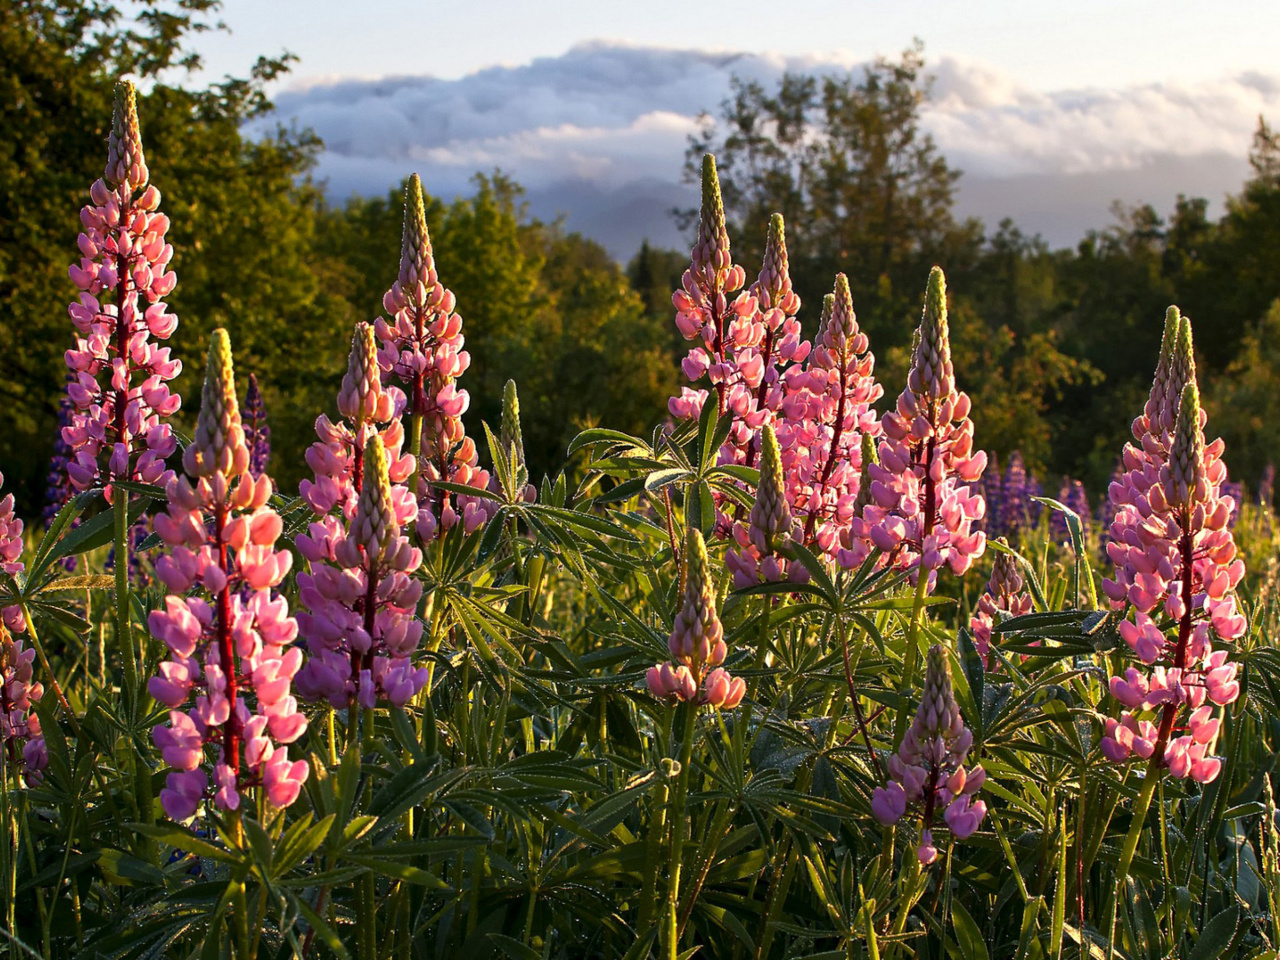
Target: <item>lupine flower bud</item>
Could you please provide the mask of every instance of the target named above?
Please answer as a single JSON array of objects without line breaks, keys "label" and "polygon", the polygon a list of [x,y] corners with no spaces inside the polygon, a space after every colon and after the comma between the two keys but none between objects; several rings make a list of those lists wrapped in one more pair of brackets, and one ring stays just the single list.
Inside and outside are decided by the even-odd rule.
[{"label": "lupine flower bud", "polygon": [[676,617],[668,644],[673,662],[652,666],[647,673],[647,685],[654,696],[687,701],[692,700],[720,709],[732,709],[739,704],[745,692],[745,680],[732,677],[720,667],[727,655],[722,626],[717,613],[709,561],[702,535],[695,527],[689,527],[684,556],[687,567],[683,603]]},{"label": "lupine flower bud", "polygon": [[766,241],[761,271],[751,289],[752,295],[756,297],[761,311],[769,311],[776,306],[785,314],[795,314],[798,309],[798,299],[793,292],[792,283],[789,274],[789,262],[785,236],[785,226],[782,214],[771,215]]},{"label": "lupine flower bud", "polygon": [[762,554],[772,552],[777,538],[790,532],[792,519],[784,488],[779,447],[772,427],[766,425],[762,431],[760,478],[756,501],[750,514],[751,536],[752,542]]},{"label": "lupine flower bud", "polygon": [[514,380],[508,380],[504,387],[502,414],[500,428],[500,445],[503,452],[509,455],[514,451],[514,459],[517,466],[524,466],[525,460],[524,448],[520,420],[520,412],[517,388]]},{"label": "lupine flower bud", "polygon": [[974,450],[969,396],[956,390],[949,346],[944,280],[940,268],[931,272],[909,380],[894,409],[886,412],[881,422],[880,464],[868,466],[872,502],[851,522],[850,538],[871,543],[887,553],[895,566],[910,570],[913,580],[923,572],[933,581],[937,569],[946,564],[957,574],[964,573],[985,548],[985,534],[980,528],[986,509],[977,485],[986,466],[986,453]]},{"label": "lupine flower bud", "polygon": [[350,533],[351,539],[373,557],[380,558],[384,547],[392,538],[399,536],[399,525],[396,519],[388,470],[387,454],[380,438],[375,436],[369,439],[364,452],[364,478]]},{"label": "lupine flower bud", "polygon": [[[767,425],[762,428],[761,439],[760,479],[755,500],[746,525],[735,524],[734,533],[736,548],[731,548],[726,557],[726,565],[733,574],[735,587],[742,588],[762,581],[767,582],[779,581],[787,578],[789,561],[777,555],[777,548],[793,533],[793,519],[787,497],[778,443],[772,427]],[[794,573],[799,574],[802,569],[797,566]]]},{"label": "lupine flower bud", "polygon": [[68,309],[78,335],[75,348],[66,351],[65,360],[72,377],[67,393],[75,407],[70,424],[62,429],[63,439],[75,451],[67,470],[73,487],[83,491],[118,478],[163,485],[171,475],[163,461],[177,448],[170,427],[161,421],[177,412],[181,401],[166,385],[181,372],[181,362],[171,359],[169,348],[156,347],[149,338],[168,339],[178,324],[161,299],[173,291],[177,276],[168,268],[174,250],[165,240],[170,220],[159,212],[160,192],[148,183],[132,84],[118,85],[105,174],[90,189],[91,204],[80,211],[84,230],[78,240],[82,259],[69,268],[69,277],[82,293]]},{"label": "lupine flower bud", "polygon": [[245,399],[243,418],[250,457],[249,472],[255,479],[262,476],[266,472],[270,457],[270,428],[267,421],[265,406],[256,375],[251,373]]},{"label": "lupine flower bud", "polygon": [[193,441],[184,452],[184,467],[191,477],[207,477],[215,473],[238,476],[248,469],[249,453],[240,416],[235,387],[229,338],[223,328],[217,328],[211,338],[205,381],[202,390],[202,402]]},{"label": "lupine flower bud", "polygon": [[[1213,650],[1213,636],[1232,641],[1244,634],[1248,623],[1238,610],[1235,592],[1245,569],[1237,555],[1229,523],[1236,504],[1224,491],[1227,480],[1220,439],[1206,446],[1195,375],[1189,321],[1182,317],[1163,386],[1159,369],[1147,411],[1135,423],[1135,436],[1144,425],[1141,448],[1126,446],[1125,472],[1111,484],[1109,495],[1114,512],[1107,552],[1115,566],[1115,578],[1103,581],[1103,591],[1117,609],[1130,602],[1135,608],[1134,619],[1120,622],[1120,635],[1142,663],[1154,666],[1149,675],[1135,666],[1110,679],[1110,693],[1126,708],[1119,719],[1107,718],[1102,750],[1112,761],[1123,762],[1135,755],[1167,768],[1172,775],[1208,783],[1220,773],[1221,761],[1210,755],[1220,725],[1213,706],[1231,703],[1240,695],[1235,664],[1226,663],[1227,650]],[[1184,377],[1192,378],[1182,385],[1169,433],[1162,389]],[[1176,642],[1166,637],[1156,621],[1162,613],[1177,623]]]},{"label": "lupine flower bud", "polygon": [[[997,623],[1000,612],[1012,618],[1033,612],[1033,602],[1031,596],[1024,588],[1024,582],[1013,556],[1004,552],[997,552],[993,562],[992,573],[985,592],[979,600],[976,612],[970,623],[975,648],[983,660],[984,665],[990,665],[990,642],[993,626]],[[1009,543],[1003,538],[997,538],[996,542],[1007,548]]]},{"label": "lupine flower bud", "polygon": [[[295,801],[309,772],[306,760],[289,761],[286,746],[304,733],[307,723],[289,689],[302,661],[301,651],[293,645],[298,626],[276,590],[291,568],[292,553],[274,547],[284,528],[280,517],[267,505],[274,488],[269,477],[253,478],[236,398],[230,344],[224,329],[213,331],[195,439],[182,458],[187,475],[171,479],[167,485],[168,511],[155,516],[155,531],[171,549],[156,563],[156,576],[171,590],[162,607],[149,614],[150,633],[167,646],[170,655],[147,685],[152,697],[170,708],[169,725],[154,728],[153,737],[167,764],[174,768],[160,797],[167,815],[179,821],[193,816],[207,797],[221,810],[239,810],[245,791],[259,787],[271,805],[282,808]],[[213,748],[216,758],[206,771],[206,748]]]},{"label": "lupine flower bud", "polygon": [[112,187],[126,186],[133,191],[142,187],[149,181],[149,174],[144,157],[136,105],[136,89],[131,81],[126,80],[117,83],[114,93],[114,104],[112,128],[108,140],[108,159],[103,179]]},{"label": "lupine flower bud", "polygon": [[950,353],[945,280],[942,270],[935,266],[930,273],[926,291],[926,301],[908,383],[911,389],[920,396],[939,402],[949,397],[955,390],[954,371]]},{"label": "lupine flower bud", "polygon": [[871,501],[870,489],[871,483],[866,471],[871,464],[879,464],[879,460],[876,435],[870,433],[863,433],[861,440],[861,463],[863,472],[854,506],[854,516],[861,516],[865,508]]},{"label": "lupine flower bud", "polygon": [[891,824],[904,817],[909,809],[921,808],[922,832],[918,855],[922,863],[929,864],[937,857],[932,833],[937,812],[942,809],[944,822],[957,839],[965,839],[975,832],[986,812],[985,802],[976,797],[987,776],[980,765],[966,769],[963,764],[972,743],[972,734],[964,724],[954,697],[948,657],[942,646],[935,644],[928,652],[924,690],[914,721],[904,737],[897,754],[889,759],[890,779],[886,786],[874,790],[871,810],[882,823]]},{"label": "lupine flower bud", "polygon": [[693,269],[703,272],[707,276],[709,284],[715,284],[720,274],[732,268],[730,246],[721,193],[714,156],[707,154],[703,156],[701,172],[701,205],[697,239],[692,252]]},{"label": "lupine flower bud", "polygon": [[1170,503],[1190,508],[1207,496],[1207,482],[1204,474],[1205,444],[1200,422],[1200,409],[1198,393],[1195,381],[1187,383],[1182,393],[1170,455]]}]

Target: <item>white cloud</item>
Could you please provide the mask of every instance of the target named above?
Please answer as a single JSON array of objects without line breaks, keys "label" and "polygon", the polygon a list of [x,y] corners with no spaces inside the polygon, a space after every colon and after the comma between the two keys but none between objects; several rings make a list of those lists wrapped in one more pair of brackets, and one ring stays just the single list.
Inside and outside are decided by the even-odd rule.
[{"label": "white cloud", "polygon": [[[822,73],[858,68],[852,59],[838,55],[805,57],[663,49],[593,41],[524,65],[490,67],[456,80],[416,77],[307,81],[276,97],[279,117],[314,129],[327,143],[319,170],[335,196],[382,192],[415,169],[431,192],[448,197],[465,192],[472,173],[501,168],[527,187],[533,213],[546,217],[567,211],[570,226],[592,233],[625,258],[645,235],[665,244],[679,241],[666,209],[691,202],[692,190],[681,182],[684,150],[702,109],[717,110],[734,74],[772,86],[785,69]],[[1086,226],[1104,226],[1110,200],[1150,201],[1165,209],[1178,191],[1215,199],[1241,183],[1244,155],[1259,114],[1280,114],[1280,77],[1253,72],[1197,84],[1171,83],[1044,93],[1022,87],[1008,75],[981,62],[944,56],[930,66],[936,80],[924,123],[953,165],[962,171],[960,210],[993,221],[1011,214],[1027,232],[1042,231],[1053,243],[1071,243]],[[646,198],[661,206],[651,215],[637,215]]]}]

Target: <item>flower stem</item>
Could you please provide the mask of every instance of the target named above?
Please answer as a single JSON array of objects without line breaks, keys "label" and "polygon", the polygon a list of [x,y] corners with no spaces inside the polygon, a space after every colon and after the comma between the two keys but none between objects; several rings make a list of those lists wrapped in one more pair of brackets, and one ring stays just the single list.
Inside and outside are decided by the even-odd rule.
[{"label": "flower stem", "polygon": [[903,697],[903,703],[899,709],[895,726],[894,741],[895,749],[899,746],[906,732],[911,714],[906,708],[906,696],[914,686],[920,658],[918,636],[923,611],[928,588],[928,574],[920,564],[917,569],[917,581],[910,623],[907,634],[903,676],[900,691]]},{"label": "flower stem", "polygon": [[1117,906],[1121,899],[1140,837],[1144,828],[1146,816],[1157,785],[1163,772],[1160,763],[1161,754],[1154,754],[1135,805],[1132,821],[1124,842],[1117,868],[1115,893],[1108,905],[1105,926],[1107,933],[1107,960],[1113,960]]},{"label": "flower stem", "polygon": [[698,706],[689,701],[678,708],[684,712],[680,751],[680,768],[674,794],[671,798],[671,846],[669,872],[670,877],[663,931],[665,941],[663,954],[667,960],[677,960],[679,948],[678,909],[682,860],[687,828],[685,820],[685,811]]},{"label": "flower stem", "polygon": [[123,658],[127,702],[135,703],[140,694],[138,687],[138,663],[130,628],[130,591],[128,571],[128,497],[125,491],[117,487],[115,491],[114,512],[114,544],[117,642]]}]

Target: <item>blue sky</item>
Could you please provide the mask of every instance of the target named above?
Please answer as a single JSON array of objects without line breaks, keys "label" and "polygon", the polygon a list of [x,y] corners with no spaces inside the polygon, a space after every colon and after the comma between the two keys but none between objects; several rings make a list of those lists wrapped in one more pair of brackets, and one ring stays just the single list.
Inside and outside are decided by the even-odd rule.
[{"label": "blue sky", "polygon": [[1074,243],[1086,228],[1106,226],[1111,201],[1148,201],[1167,211],[1180,191],[1221,202],[1246,176],[1245,152],[1259,113],[1280,119],[1280,64],[1274,60],[1274,38],[1280,35],[1280,3],[1097,2],[1049,3],[821,0],[728,3],[481,0],[447,3],[400,0],[225,0],[222,17],[232,31],[198,38],[208,77],[244,73],[256,55],[290,50],[302,60],[274,91],[282,120],[314,128],[329,145],[319,171],[335,197],[381,192],[415,169],[430,190],[447,197],[466,192],[472,173],[499,167],[526,185],[533,214],[546,218],[565,213],[570,227],[595,236],[624,259],[644,236],[672,245],[682,243],[666,211],[691,199],[680,177],[684,145],[700,109],[715,109],[734,73],[772,83],[785,68],[817,72],[853,69],[879,54],[894,55],[919,36],[938,82],[924,122],[953,164],[963,170],[958,208],[992,223],[1007,215],[1057,245]]}]

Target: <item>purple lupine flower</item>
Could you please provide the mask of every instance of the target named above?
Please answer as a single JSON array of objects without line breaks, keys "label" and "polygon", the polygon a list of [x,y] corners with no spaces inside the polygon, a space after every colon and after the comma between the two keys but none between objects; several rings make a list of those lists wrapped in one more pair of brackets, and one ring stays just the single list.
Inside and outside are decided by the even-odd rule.
[{"label": "purple lupine flower", "polygon": [[1274,463],[1269,462],[1266,466],[1260,479],[1257,494],[1258,504],[1271,508],[1273,492],[1276,471]]},{"label": "purple lupine flower", "polygon": [[965,770],[964,763],[972,743],[972,733],[964,724],[954,696],[949,662],[943,646],[936,644],[929,649],[923,695],[914,720],[903,739],[898,752],[889,759],[890,778],[886,786],[875,789],[871,805],[873,814],[886,826],[903,818],[909,809],[921,808],[921,841],[916,854],[923,865],[931,864],[938,856],[932,833],[937,810],[943,809],[943,820],[957,839],[965,839],[975,832],[986,812],[985,802],[975,797],[987,777],[980,764]]},{"label": "purple lupine flower", "polygon": [[[1092,514],[1087,493],[1081,481],[1064,476],[1056,499],[1074,512],[1080,517],[1083,537],[1086,543],[1090,538]],[[1050,517],[1051,535],[1055,541],[1061,542],[1069,539],[1069,531],[1065,515],[1055,510]]]},{"label": "purple lupine flower", "polygon": [[243,413],[246,438],[250,452],[249,472],[256,480],[266,472],[270,456],[270,429],[261,392],[255,374],[250,372]]},{"label": "purple lupine flower", "polygon": [[47,529],[60,510],[76,494],[66,469],[72,458],[73,449],[63,436],[63,429],[70,426],[75,405],[65,392],[59,401],[57,426],[52,457],[46,481],[46,503],[42,514],[43,526]]},{"label": "purple lupine flower", "polygon": [[1229,520],[1229,527],[1234,528],[1239,518],[1239,513],[1244,501],[1243,483],[1238,481],[1227,481],[1222,484],[1221,492],[1222,496],[1231,499],[1234,504]]},{"label": "purple lupine flower", "polygon": [[[148,516],[142,515],[130,527],[128,533],[128,562],[130,581],[145,587],[151,581],[143,566],[140,547],[150,534],[150,521]],[[104,562],[104,570],[114,570],[115,558],[115,548],[113,544]],[[68,571],[74,567],[67,567]]]},{"label": "purple lupine flower", "polygon": [[978,486],[988,461],[985,452],[974,450],[970,396],[957,388],[949,343],[945,278],[941,269],[935,266],[929,275],[924,308],[907,382],[894,407],[883,414],[878,464],[867,464],[871,501],[850,525],[850,538],[866,539],[885,552],[895,568],[909,570],[913,583],[923,570],[931,590],[938,570],[945,565],[961,576],[985,550],[985,534],[975,527],[987,510]]},{"label": "purple lupine flower", "polygon": [[1002,481],[1002,495],[1000,525],[1003,535],[1012,536],[1029,525],[1029,479],[1022,454],[1015,450],[1010,454]]},{"label": "purple lupine flower", "polygon": [[1027,525],[1031,529],[1038,525],[1043,509],[1043,505],[1035,499],[1044,495],[1044,488],[1038,476],[1033,473],[1029,473],[1028,478],[1026,499]]},{"label": "purple lupine flower", "polygon": [[[43,686],[33,679],[34,649],[24,649],[22,642],[11,635],[25,631],[25,620],[19,607],[11,606],[0,610],[0,748],[6,751],[11,760],[19,760],[27,783],[34,784],[41,779],[41,772],[48,763],[48,756],[38,717],[32,711],[32,703],[41,699]],[[22,571],[23,523],[15,514],[13,494],[7,494],[0,502],[0,570],[12,575]]]},{"label": "purple lupine flower", "polygon": [[[46,481],[46,501],[42,516],[43,526],[47,530],[61,509],[76,493],[67,470],[74,452],[63,436],[63,430],[71,425],[75,407],[70,397],[65,392],[59,402],[58,417],[53,452]],[[68,572],[73,572],[78,566],[78,556],[71,555],[63,558],[59,563]],[[78,516],[72,521],[71,529],[78,527],[81,521]],[[73,379],[68,375],[68,383]]]}]

